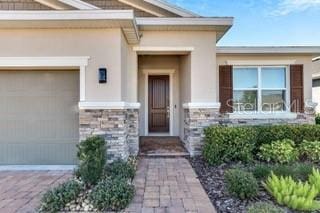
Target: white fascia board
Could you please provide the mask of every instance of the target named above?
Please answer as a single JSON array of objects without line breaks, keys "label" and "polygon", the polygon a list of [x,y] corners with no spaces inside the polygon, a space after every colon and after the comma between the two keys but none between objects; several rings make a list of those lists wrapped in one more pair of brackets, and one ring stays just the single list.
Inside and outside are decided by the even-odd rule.
[{"label": "white fascia board", "polygon": [[67,5],[69,5],[80,10],[95,10],[100,9],[100,8],[88,3],[84,2],[80,0],[57,0]]},{"label": "white fascia board", "polygon": [[267,47],[244,47],[241,46],[237,47],[217,47],[217,54],[320,54],[320,46],[289,46],[277,47],[271,46]]},{"label": "white fascia board", "polygon": [[151,10],[149,10],[142,6],[139,6],[139,5],[135,3],[130,1],[131,0],[117,0],[120,2],[126,4],[135,8],[146,12],[156,16],[159,17],[164,17],[164,15]]},{"label": "white fascia board", "polygon": [[184,9],[177,6],[161,0],[143,0],[148,3],[156,6],[173,13],[183,17],[199,17],[199,15],[192,12]]},{"label": "white fascia board", "polygon": [[318,61],[319,59],[320,61],[320,56],[318,57],[317,57],[311,60],[314,62]]},{"label": "white fascia board", "polygon": [[160,26],[162,25],[167,26],[218,26],[232,26],[233,24],[233,18],[231,17],[220,17],[204,18],[201,17],[197,18],[136,18],[137,24],[139,25]]},{"label": "white fascia board", "polygon": [[62,20],[110,20],[114,19],[125,20],[134,20],[134,14],[132,10],[77,10],[73,11],[1,11],[0,16],[0,22],[5,20],[10,21],[34,21],[39,20],[43,21]]},{"label": "white fascia board", "polygon": [[74,9],[74,8],[61,2],[57,0],[33,0],[41,4],[56,10],[63,10]]}]

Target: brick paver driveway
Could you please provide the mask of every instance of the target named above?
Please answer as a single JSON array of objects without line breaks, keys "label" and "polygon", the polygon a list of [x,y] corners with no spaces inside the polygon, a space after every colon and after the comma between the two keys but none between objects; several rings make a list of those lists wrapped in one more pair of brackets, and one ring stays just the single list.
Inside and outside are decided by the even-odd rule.
[{"label": "brick paver driveway", "polygon": [[41,198],[41,194],[49,188],[66,181],[67,179],[71,177],[72,172],[60,171],[20,171],[10,172],[0,171],[0,213],[23,212],[36,212],[35,208],[39,205],[39,201]]},{"label": "brick paver driveway", "polygon": [[153,212],[157,213],[159,212],[178,213],[183,212],[214,213],[215,210],[201,184],[197,178],[193,169],[187,159],[183,158],[143,158],[139,161],[138,170],[135,178],[136,196],[126,212]]}]

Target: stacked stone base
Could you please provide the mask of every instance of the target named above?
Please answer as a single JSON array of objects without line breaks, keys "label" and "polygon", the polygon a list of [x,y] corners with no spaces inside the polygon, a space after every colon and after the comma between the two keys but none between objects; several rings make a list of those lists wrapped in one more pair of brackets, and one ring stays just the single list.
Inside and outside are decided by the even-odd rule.
[{"label": "stacked stone base", "polygon": [[197,109],[184,109],[184,144],[186,148],[189,152],[191,156],[200,155],[204,144],[205,135],[204,134],[204,129],[210,126],[215,125],[237,126],[242,125],[260,125],[283,124],[315,124],[315,119],[314,114],[298,114],[297,119],[246,119],[232,119],[227,115],[223,115],[219,113],[219,109],[207,109],[209,108],[203,109],[199,108]]},{"label": "stacked stone base", "polygon": [[89,137],[97,135],[102,137],[105,139],[107,148],[107,155],[108,161],[112,161],[118,159],[127,160],[130,155],[137,156],[139,149],[139,145],[138,116],[139,112],[138,109],[83,109],[79,111],[80,129],[80,141],[84,140]]}]

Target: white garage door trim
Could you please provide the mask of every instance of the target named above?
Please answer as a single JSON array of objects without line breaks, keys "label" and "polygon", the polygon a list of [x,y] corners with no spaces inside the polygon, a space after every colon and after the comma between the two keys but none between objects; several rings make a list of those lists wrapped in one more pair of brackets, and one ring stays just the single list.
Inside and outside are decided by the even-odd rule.
[{"label": "white garage door trim", "polygon": [[90,58],[89,56],[71,56],[69,57],[0,57],[0,68],[17,67],[15,68],[32,67],[53,67],[51,68],[60,67],[79,67],[80,71],[80,101],[85,101],[86,99],[85,89],[86,79],[86,68],[88,64],[88,62]]},{"label": "white garage door trim", "polygon": [[[86,79],[86,67],[88,66],[88,62],[90,58],[89,56],[72,56],[68,57],[0,57],[0,68],[27,68],[46,67],[57,68],[62,67],[64,68],[69,67],[73,68],[77,67],[80,71],[80,82],[79,87],[80,101],[85,101],[86,99],[85,89]],[[53,170],[57,169],[62,170],[69,170],[70,168],[74,168],[74,166],[56,165],[38,165],[40,166],[34,165],[8,165],[6,166],[1,166],[0,171],[16,170]]]}]

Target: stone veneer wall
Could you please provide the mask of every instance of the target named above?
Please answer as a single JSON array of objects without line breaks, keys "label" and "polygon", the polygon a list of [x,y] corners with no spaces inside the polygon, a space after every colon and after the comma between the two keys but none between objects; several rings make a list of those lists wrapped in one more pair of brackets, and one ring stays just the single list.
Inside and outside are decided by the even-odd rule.
[{"label": "stone veneer wall", "polygon": [[84,140],[88,137],[96,135],[102,136],[105,139],[107,147],[107,155],[108,161],[112,161],[116,159],[120,159],[127,160],[130,155],[137,155],[139,149],[138,120],[138,109],[82,109],[79,114],[80,130],[80,141]]},{"label": "stone veneer wall", "polygon": [[250,125],[255,125],[288,124],[315,124],[315,118],[313,113],[305,114],[298,114],[297,119],[231,119],[226,115],[222,115],[219,113],[219,109],[202,109],[184,109],[184,144],[186,148],[189,152],[191,156],[202,154],[201,153],[204,142],[204,132],[203,130],[207,127],[214,125],[225,125],[229,126]]}]

